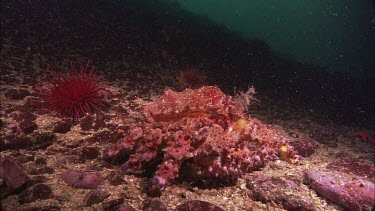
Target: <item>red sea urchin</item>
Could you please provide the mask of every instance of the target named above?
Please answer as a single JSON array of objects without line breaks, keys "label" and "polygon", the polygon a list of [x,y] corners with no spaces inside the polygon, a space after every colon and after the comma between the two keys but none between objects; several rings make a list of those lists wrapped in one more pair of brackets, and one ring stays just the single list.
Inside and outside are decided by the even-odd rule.
[{"label": "red sea urchin", "polygon": [[176,78],[179,85],[183,88],[193,88],[191,89],[199,88],[203,86],[207,83],[207,76],[204,72],[194,68],[189,67],[185,70],[180,72],[178,76]]},{"label": "red sea urchin", "polygon": [[71,117],[77,119],[81,118],[87,113],[91,113],[95,110],[105,105],[101,101],[106,95],[104,89],[109,84],[100,81],[104,75],[96,76],[95,66],[92,66],[88,72],[89,61],[85,66],[81,65],[78,68],[71,65],[69,70],[65,73],[58,73],[55,71],[50,71],[52,77],[51,81],[41,87],[37,88],[37,93],[41,98],[44,101],[49,104],[49,108],[52,112],[62,116]]}]

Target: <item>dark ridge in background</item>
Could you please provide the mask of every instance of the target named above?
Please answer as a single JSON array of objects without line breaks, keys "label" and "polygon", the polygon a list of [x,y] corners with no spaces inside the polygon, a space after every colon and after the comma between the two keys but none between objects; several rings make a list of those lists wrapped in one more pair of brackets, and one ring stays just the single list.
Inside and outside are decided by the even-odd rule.
[{"label": "dark ridge in background", "polygon": [[[375,74],[362,78],[354,77],[346,73],[332,73],[318,66],[289,60],[273,52],[267,44],[261,40],[247,40],[240,35],[229,31],[225,26],[216,24],[204,17],[194,15],[184,10],[176,3],[156,0],[146,1],[69,0],[65,1],[51,0],[18,1],[10,0],[1,3],[1,39],[8,39],[20,45],[19,54],[39,54],[47,57],[49,61],[40,61],[40,66],[44,69],[47,65],[64,63],[67,59],[75,62],[81,58],[89,58],[105,71],[105,63],[123,61],[126,54],[126,62],[137,71],[139,66],[170,65],[161,56],[160,52],[165,49],[177,62],[175,68],[186,68],[186,66],[194,66],[207,72],[211,83],[217,85],[229,94],[233,94],[233,88],[245,90],[250,85],[254,85],[259,93],[258,97],[271,99],[276,106],[286,104],[297,109],[305,109],[323,120],[366,127],[374,126],[375,122],[374,96],[375,90]],[[116,74],[107,71],[105,75]],[[2,53],[2,57],[6,58],[6,53]],[[30,49],[29,46],[38,46]]]}]

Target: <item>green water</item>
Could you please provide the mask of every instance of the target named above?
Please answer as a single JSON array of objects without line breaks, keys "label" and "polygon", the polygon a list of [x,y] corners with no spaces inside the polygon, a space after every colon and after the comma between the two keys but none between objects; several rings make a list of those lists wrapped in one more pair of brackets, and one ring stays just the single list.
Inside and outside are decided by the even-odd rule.
[{"label": "green water", "polygon": [[185,9],[195,14],[206,17],[215,22],[226,26],[232,31],[237,32],[248,38],[257,38],[265,41],[270,45],[272,50],[290,58],[300,61],[325,67],[329,70],[349,72],[355,74],[368,74],[374,66],[375,54],[375,37],[374,30],[375,20],[374,9],[370,0],[175,0]]}]

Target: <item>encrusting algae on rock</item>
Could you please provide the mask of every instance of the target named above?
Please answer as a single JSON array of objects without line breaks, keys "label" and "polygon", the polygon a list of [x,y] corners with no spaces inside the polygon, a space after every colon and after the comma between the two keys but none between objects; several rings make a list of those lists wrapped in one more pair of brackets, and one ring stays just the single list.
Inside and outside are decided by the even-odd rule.
[{"label": "encrusting algae on rock", "polygon": [[145,121],[133,126],[127,131],[124,139],[105,150],[104,155],[109,162],[123,158],[129,158],[121,166],[125,174],[132,174],[140,172],[148,168],[156,162],[158,166],[153,174],[152,189],[158,192],[180,176],[187,177],[191,179],[216,179],[226,182],[233,182],[242,175],[263,165],[268,161],[274,159],[278,156],[289,162],[297,162],[299,157],[289,144],[287,139],[270,126],[263,124],[257,119],[246,117],[242,108],[236,107],[231,96],[226,96],[217,86],[205,86],[198,89],[187,89],[178,93],[167,88],[161,97],[154,102],[143,107],[142,111]]}]

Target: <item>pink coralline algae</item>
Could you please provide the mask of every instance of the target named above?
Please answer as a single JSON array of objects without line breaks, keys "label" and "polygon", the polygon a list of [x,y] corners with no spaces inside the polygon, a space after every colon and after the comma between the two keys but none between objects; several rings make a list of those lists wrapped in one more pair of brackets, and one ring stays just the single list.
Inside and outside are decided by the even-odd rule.
[{"label": "pink coralline algae", "polygon": [[288,143],[288,139],[268,125],[263,124],[257,119],[246,117],[241,109],[236,107],[231,97],[226,95],[217,86],[205,86],[198,89],[186,89],[181,92],[175,92],[169,89],[165,90],[163,95],[153,103],[144,106],[142,110],[144,121],[131,127],[127,132],[124,139],[105,150],[104,155],[107,160],[112,161],[127,157],[129,158],[121,166],[125,174],[134,174],[142,172],[157,162],[157,168],[153,175],[153,190],[161,190],[180,176],[189,178],[216,179],[228,182],[232,182],[245,173],[262,166],[268,161],[274,159],[278,156],[289,162],[296,162],[299,157]]}]

